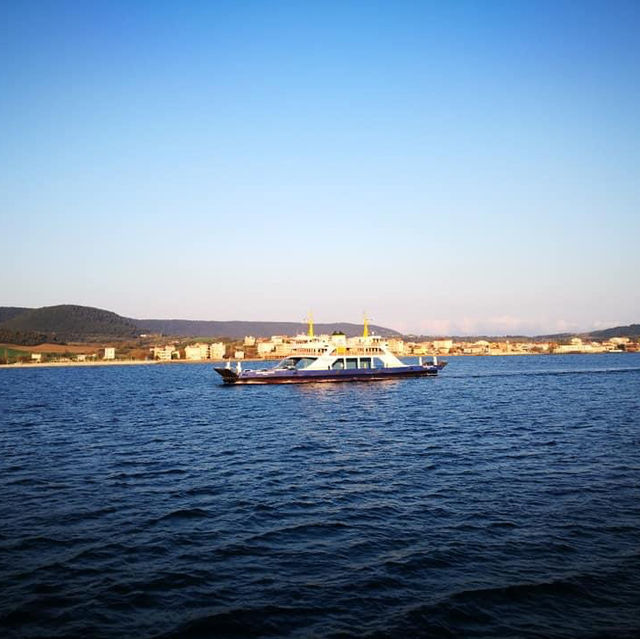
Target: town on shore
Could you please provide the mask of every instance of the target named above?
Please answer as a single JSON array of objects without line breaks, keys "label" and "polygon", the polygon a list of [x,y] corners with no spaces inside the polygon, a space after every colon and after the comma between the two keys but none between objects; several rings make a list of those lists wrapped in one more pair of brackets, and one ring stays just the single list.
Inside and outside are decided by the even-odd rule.
[{"label": "town on shore", "polygon": [[[234,360],[279,360],[291,354],[310,338],[306,335],[289,336],[281,335],[264,338],[246,336],[240,340],[230,340],[170,338],[142,334],[139,340],[114,342],[107,344],[41,344],[37,346],[22,346],[0,345],[0,364],[40,364],[141,363],[183,361],[188,362]],[[394,337],[385,340],[391,352],[399,357],[457,355],[511,355],[634,352],[640,351],[640,339],[628,337],[614,337],[607,340],[589,341],[574,336],[560,342],[523,341],[507,339],[466,341],[450,338],[435,339],[430,341],[415,341]],[[342,332],[317,336],[318,342],[349,342],[352,338],[347,338]]]}]

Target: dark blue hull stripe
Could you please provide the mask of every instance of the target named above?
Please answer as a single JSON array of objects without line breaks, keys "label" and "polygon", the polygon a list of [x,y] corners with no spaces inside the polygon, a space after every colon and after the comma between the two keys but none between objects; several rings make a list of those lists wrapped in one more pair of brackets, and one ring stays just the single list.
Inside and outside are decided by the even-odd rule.
[{"label": "dark blue hull stripe", "polygon": [[444,367],[445,363],[432,366],[414,366],[380,369],[363,369],[329,370],[325,371],[319,370],[308,371],[302,370],[295,371],[281,370],[272,370],[263,372],[249,371],[244,371],[239,375],[231,369],[219,368],[215,369],[222,377],[225,384],[266,384],[289,383],[335,382],[358,381],[378,381],[396,378],[436,376],[439,370]]}]

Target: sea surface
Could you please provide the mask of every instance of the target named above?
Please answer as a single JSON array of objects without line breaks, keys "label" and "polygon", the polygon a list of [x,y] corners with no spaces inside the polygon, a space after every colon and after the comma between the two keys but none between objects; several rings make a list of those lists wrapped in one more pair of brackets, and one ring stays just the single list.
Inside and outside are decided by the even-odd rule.
[{"label": "sea surface", "polygon": [[236,387],[221,387],[211,364],[0,369],[0,637],[527,637],[592,638],[640,636],[640,353],[604,355],[452,358],[440,377],[369,383]]}]

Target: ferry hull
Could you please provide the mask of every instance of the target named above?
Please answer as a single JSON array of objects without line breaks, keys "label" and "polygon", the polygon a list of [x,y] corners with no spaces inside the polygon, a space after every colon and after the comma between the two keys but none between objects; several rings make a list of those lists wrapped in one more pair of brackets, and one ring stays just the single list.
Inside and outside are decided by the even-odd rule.
[{"label": "ferry hull", "polygon": [[350,382],[384,381],[389,379],[436,376],[447,363],[443,362],[436,365],[408,366],[395,368],[373,369],[353,369],[324,371],[314,370],[310,371],[300,370],[293,371],[283,370],[254,371],[248,370],[244,371],[239,374],[230,369],[222,368],[214,368],[221,377],[225,385],[248,384],[264,385],[269,384],[292,384],[315,383]]}]

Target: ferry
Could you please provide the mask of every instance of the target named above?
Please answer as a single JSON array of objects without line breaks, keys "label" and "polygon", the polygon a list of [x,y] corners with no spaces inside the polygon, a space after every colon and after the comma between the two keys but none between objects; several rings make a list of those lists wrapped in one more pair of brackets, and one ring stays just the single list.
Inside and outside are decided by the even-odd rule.
[{"label": "ferry", "polygon": [[215,371],[220,375],[225,385],[246,384],[274,384],[361,381],[376,381],[400,378],[435,376],[446,366],[446,362],[439,362],[434,355],[432,361],[423,363],[420,357],[418,364],[405,364],[391,352],[382,337],[369,334],[366,317],[362,337],[347,340],[345,335],[340,333],[322,338],[316,338],[313,333],[313,322],[309,319],[309,331],[307,336],[302,335],[295,338],[291,353],[271,369],[243,369],[239,360],[234,368],[229,361],[226,367],[215,367]]}]

